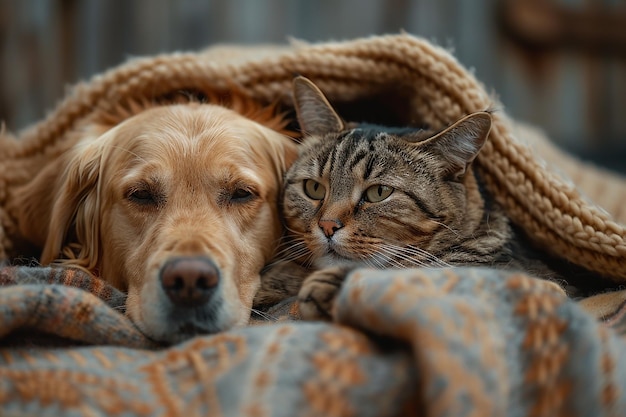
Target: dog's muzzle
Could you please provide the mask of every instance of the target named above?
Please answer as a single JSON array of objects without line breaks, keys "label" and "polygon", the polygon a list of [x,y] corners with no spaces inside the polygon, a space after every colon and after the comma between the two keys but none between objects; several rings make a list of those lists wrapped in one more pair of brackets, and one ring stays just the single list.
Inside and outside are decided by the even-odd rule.
[{"label": "dog's muzzle", "polygon": [[201,306],[207,304],[211,299],[219,284],[220,278],[220,271],[210,258],[198,257],[178,257],[169,260],[162,268],[160,272],[160,281],[162,288],[170,301],[176,307],[187,308]]}]

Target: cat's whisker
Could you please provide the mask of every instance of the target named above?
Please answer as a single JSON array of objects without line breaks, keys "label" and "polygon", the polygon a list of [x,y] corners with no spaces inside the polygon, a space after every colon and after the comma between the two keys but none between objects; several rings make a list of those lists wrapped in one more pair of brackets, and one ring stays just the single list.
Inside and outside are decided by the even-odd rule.
[{"label": "cat's whisker", "polygon": [[362,241],[352,241],[351,246],[354,253],[360,253],[357,256],[358,260],[366,266],[372,268],[376,269],[380,269],[385,268],[386,264],[383,260],[377,259],[381,254],[377,251],[371,255],[371,243],[366,242]]},{"label": "cat's whisker", "polygon": [[393,257],[388,255],[382,254],[378,254],[386,259],[386,263],[381,266],[381,269],[388,268],[388,267],[395,268],[404,268],[405,266]]},{"label": "cat's whisker", "polygon": [[431,219],[431,221],[449,230],[456,236],[460,236],[460,233],[457,231],[453,229],[448,225],[442,222],[441,222],[434,220]]},{"label": "cat's whisker", "polygon": [[262,311],[257,309],[252,308],[251,311],[255,314],[268,321],[275,322],[279,321],[278,320],[278,318]]},{"label": "cat's whisker", "polygon": [[304,241],[302,240],[297,241],[291,240],[284,243],[285,247],[276,252],[273,257],[274,261],[267,264],[266,267],[267,268],[292,261],[299,259],[301,257],[310,253]]},{"label": "cat's whisker", "polygon": [[274,252],[274,257],[280,257],[303,247],[303,245],[295,244],[292,244],[288,245],[284,245],[278,248],[278,250]]},{"label": "cat's whisker", "polygon": [[378,256],[374,258],[372,258],[372,262],[375,263],[375,264],[378,269],[382,269],[386,268],[389,264],[389,261],[392,260],[390,257],[384,254],[378,254]]},{"label": "cat's whisker", "polygon": [[375,245],[378,249],[371,253],[372,246],[371,241],[368,245],[367,242],[360,242],[362,245],[357,245],[353,243],[353,247],[361,249],[363,251],[368,253],[368,255],[360,257],[360,260],[368,266],[378,269],[382,269],[390,266],[400,268],[404,266],[394,258],[398,253],[391,244],[380,244],[382,243],[377,241]]},{"label": "cat's whisker", "polygon": [[423,249],[410,245],[403,248],[404,251],[408,254],[418,254],[430,261],[434,264],[439,267],[450,267],[452,266],[431,253]]},{"label": "cat's whisker", "polygon": [[300,250],[283,256],[270,263],[266,264],[265,269],[268,269],[275,266],[288,263],[299,260],[302,256],[307,255],[307,259],[310,259],[311,256],[308,250],[304,249]]},{"label": "cat's whisker", "polygon": [[314,258],[313,254],[309,252],[306,258],[302,261],[302,265],[306,268],[310,268],[314,259]]},{"label": "cat's whisker", "polygon": [[303,248],[298,248],[298,249],[284,255],[284,259],[289,260],[295,260],[302,256],[310,254],[310,251],[305,247]]},{"label": "cat's whisker", "polygon": [[[293,236],[299,236],[303,234],[301,231],[298,231],[292,228],[287,225],[284,225],[285,229]],[[307,232],[308,234],[308,231]]]},{"label": "cat's whisker", "polygon": [[449,267],[449,265],[427,251],[422,249],[410,246],[406,247],[403,247],[391,245],[385,245],[380,249],[383,249],[394,257],[406,262],[408,265],[401,263],[396,260],[395,264],[400,264],[401,267],[413,266],[426,267]]},{"label": "cat's whisker", "polygon": [[[378,269],[382,269],[387,265],[376,256],[372,257],[370,257],[362,259],[362,260],[366,266],[371,268]],[[381,255],[377,253],[376,255]]]},{"label": "cat's whisker", "polygon": [[274,245],[275,244],[277,248],[282,246],[287,243],[289,243],[294,240],[292,237],[284,234],[282,235],[274,241]]},{"label": "cat's whisker", "polygon": [[381,265],[381,269],[389,266],[397,268],[403,268],[406,266],[397,260],[398,254],[394,247],[390,247],[382,246],[378,252],[377,250],[377,255],[385,259],[386,263]]},{"label": "cat's whisker", "polygon": [[306,244],[303,240],[297,241],[290,240],[285,242],[278,246],[278,250],[275,254],[275,256],[279,256],[289,252],[290,251],[294,250],[296,248],[306,248]]},{"label": "cat's whisker", "polygon": [[398,253],[392,252],[393,257],[390,263],[393,267],[399,268],[418,267],[427,267],[428,264],[418,259],[412,258]]}]

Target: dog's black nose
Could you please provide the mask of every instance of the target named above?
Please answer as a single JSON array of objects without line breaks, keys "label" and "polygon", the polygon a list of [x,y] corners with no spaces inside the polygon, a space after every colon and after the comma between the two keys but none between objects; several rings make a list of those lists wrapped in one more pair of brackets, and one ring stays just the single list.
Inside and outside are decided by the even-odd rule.
[{"label": "dog's black nose", "polygon": [[186,307],[192,307],[204,304],[209,300],[212,294],[219,283],[219,271],[215,264],[208,258],[198,257],[179,257],[169,260],[161,269],[160,278],[162,287],[169,298],[175,306]]}]

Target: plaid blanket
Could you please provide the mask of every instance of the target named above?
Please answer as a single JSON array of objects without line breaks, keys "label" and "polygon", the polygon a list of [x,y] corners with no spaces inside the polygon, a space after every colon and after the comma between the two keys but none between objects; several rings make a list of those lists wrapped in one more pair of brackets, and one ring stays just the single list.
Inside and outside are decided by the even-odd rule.
[{"label": "plaid blanket", "polygon": [[79,271],[50,268],[5,267],[0,272],[0,415],[65,416],[200,416],[213,415],[286,416],[303,415],[346,416],[426,415],[431,416],[593,416],[626,415],[626,344],[614,329],[616,322],[604,325],[551,284],[522,275],[486,269],[470,268],[389,271],[357,270],[349,278],[339,297],[334,323],[291,321],[292,302],[269,313],[275,320],[208,336],[200,336],[174,346],[157,346],[140,334],[123,314],[124,294]]}]

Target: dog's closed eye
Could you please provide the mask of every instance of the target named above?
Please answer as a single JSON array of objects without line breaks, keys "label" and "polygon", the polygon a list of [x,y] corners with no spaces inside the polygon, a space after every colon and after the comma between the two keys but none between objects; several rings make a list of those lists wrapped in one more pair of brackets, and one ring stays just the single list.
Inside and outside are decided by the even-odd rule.
[{"label": "dog's closed eye", "polygon": [[231,193],[230,200],[231,203],[239,204],[247,202],[255,198],[255,194],[251,190],[244,188],[237,188]]},{"label": "dog's closed eye", "polygon": [[164,196],[149,186],[144,184],[132,187],[127,191],[126,198],[131,202],[139,206],[146,207],[156,207],[162,205],[164,202]]}]

